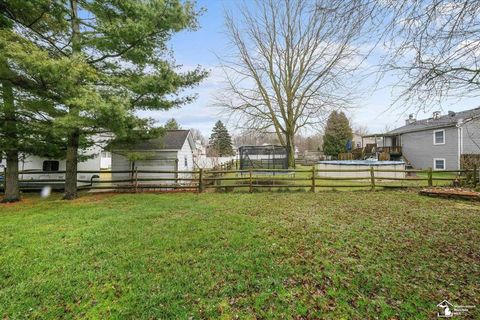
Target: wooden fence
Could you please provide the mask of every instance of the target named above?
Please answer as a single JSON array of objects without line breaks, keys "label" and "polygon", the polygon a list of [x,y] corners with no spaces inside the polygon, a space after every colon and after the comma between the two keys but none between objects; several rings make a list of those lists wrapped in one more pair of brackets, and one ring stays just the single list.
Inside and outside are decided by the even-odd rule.
[{"label": "wooden fence", "polygon": [[[229,169],[222,168],[210,170],[178,171],[156,171],[150,170],[110,171],[110,173],[128,173],[129,179],[100,179],[100,175],[106,173],[102,171],[79,171],[78,174],[91,174],[91,179],[78,179],[79,189],[95,190],[100,189],[106,190],[135,192],[151,190],[179,190],[203,192],[209,189],[218,189],[226,191],[233,191],[238,189],[252,191],[260,189],[265,189],[269,190],[281,188],[292,189],[307,189],[313,192],[319,189],[364,188],[372,190],[379,188],[405,188],[428,187],[439,185],[466,185],[476,187],[479,181],[479,173],[476,166],[471,170],[448,170],[444,171],[420,170],[397,170],[368,168],[359,170],[355,169],[327,169],[319,170],[314,167],[310,169],[265,169],[235,170],[232,163]],[[54,185],[63,187],[64,179],[30,179],[28,180],[20,180],[21,188],[25,190],[38,188],[47,185]],[[319,172],[328,173],[352,173],[352,177],[318,176]],[[405,174],[405,177],[377,177],[381,172],[393,172]],[[55,175],[64,174],[64,170],[54,172],[22,172],[18,173],[32,175],[41,174],[45,175],[50,173]],[[147,174],[167,174],[171,177],[155,177],[149,178]],[[0,188],[3,189],[4,176],[0,175]],[[354,177],[353,174],[363,172],[363,176]],[[138,177],[141,172],[142,177]]]}]

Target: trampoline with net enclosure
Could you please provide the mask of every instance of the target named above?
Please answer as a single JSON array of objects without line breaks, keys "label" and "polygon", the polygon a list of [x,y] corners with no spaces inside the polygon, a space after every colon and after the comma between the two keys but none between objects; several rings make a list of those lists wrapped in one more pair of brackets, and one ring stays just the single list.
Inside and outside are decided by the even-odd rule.
[{"label": "trampoline with net enclosure", "polygon": [[261,146],[243,146],[239,147],[238,152],[239,158],[240,170],[257,169],[288,169],[288,164],[287,151],[285,147],[278,145],[265,145]]}]

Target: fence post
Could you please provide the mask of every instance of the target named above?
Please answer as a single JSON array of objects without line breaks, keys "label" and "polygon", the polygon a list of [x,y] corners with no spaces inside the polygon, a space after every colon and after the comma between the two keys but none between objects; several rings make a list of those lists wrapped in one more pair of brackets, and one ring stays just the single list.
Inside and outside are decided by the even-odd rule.
[{"label": "fence post", "polygon": [[315,184],[316,184],[315,178],[316,175],[315,164],[312,168],[312,173],[311,184],[312,182],[311,188],[311,192],[315,192],[315,186],[316,188]]},{"label": "fence post", "polygon": [[135,193],[137,193],[138,189],[138,168],[135,168],[134,174],[135,184],[134,183],[135,187]]},{"label": "fence post", "polygon": [[433,185],[433,171],[431,167],[428,170],[428,187],[432,187]]},{"label": "fence post", "polygon": [[374,169],[372,165],[370,168],[371,185],[371,190],[374,191],[375,191],[375,178]]},{"label": "fence post", "polygon": [[478,173],[477,169],[477,165],[475,164],[474,164],[473,169],[473,187],[476,188],[477,186],[477,177],[478,179],[477,175]]},{"label": "fence post", "polygon": [[7,173],[7,169],[8,168],[4,167],[3,174],[3,191],[5,195],[6,189],[6,185]]},{"label": "fence post", "polygon": [[198,192],[201,193],[204,191],[203,180],[203,169],[201,168],[199,172],[199,179],[198,188]]},{"label": "fence post", "polygon": [[252,193],[253,191],[253,186],[252,182],[253,184],[252,177],[252,170],[250,167],[249,172],[249,192]]},{"label": "fence post", "polygon": [[178,181],[179,173],[178,175],[179,167],[179,160],[177,157],[175,160],[175,175],[174,173],[175,181],[175,185],[178,185]]}]

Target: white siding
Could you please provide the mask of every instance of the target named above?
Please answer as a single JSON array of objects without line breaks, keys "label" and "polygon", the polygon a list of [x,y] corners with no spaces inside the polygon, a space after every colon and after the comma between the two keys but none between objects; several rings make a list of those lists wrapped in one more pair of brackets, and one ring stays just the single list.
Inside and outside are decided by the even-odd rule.
[{"label": "white siding", "polygon": [[[107,136],[97,136],[93,138],[98,142],[95,145],[85,150],[79,150],[79,156],[86,156],[89,158],[84,161],[78,163],[77,169],[80,171],[100,171],[101,154],[102,146],[108,138]],[[43,171],[43,162],[47,160],[58,161],[59,163],[59,171],[66,171],[66,160],[40,157],[31,155],[20,155],[19,164],[19,171],[34,171],[39,172]],[[22,180],[26,180],[65,179],[65,174],[61,173],[53,173],[49,174],[22,174],[18,177]],[[94,175],[98,175],[98,173],[79,173],[77,176],[79,180],[90,180]],[[4,158],[1,162],[2,166],[6,166],[6,160]],[[85,183],[78,183],[78,185],[85,185]]]},{"label": "white siding", "polygon": [[[178,170],[181,171],[192,171],[194,168],[193,155],[193,151],[189,144],[188,139],[186,139],[182,147],[179,151],[177,156],[178,162]],[[185,157],[187,161],[185,166]]]},{"label": "white siding", "polygon": [[[179,150],[177,154],[178,166],[178,171],[194,171],[193,151],[187,138],[184,143],[181,149]],[[187,174],[179,174],[180,179],[181,178],[191,178],[193,174],[189,173],[185,173]],[[185,184],[189,183],[189,181],[180,181],[180,183],[184,183]],[[186,164],[185,162],[186,159]]]},{"label": "white siding", "polygon": [[[19,171],[43,171],[43,162],[47,160],[59,161],[59,171],[66,171],[66,160],[62,159],[52,159],[29,155],[25,155],[27,156],[20,158],[19,165]],[[77,169],[80,171],[100,171],[100,147],[93,147],[84,151],[80,151],[80,156],[90,156],[87,160],[78,163]],[[30,174],[24,173],[19,176],[21,180],[65,179],[65,174],[61,173]],[[79,173],[76,177],[80,180],[90,180],[94,175],[98,175],[98,173]],[[78,183],[78,185],[83,185],[86,183]]]}]

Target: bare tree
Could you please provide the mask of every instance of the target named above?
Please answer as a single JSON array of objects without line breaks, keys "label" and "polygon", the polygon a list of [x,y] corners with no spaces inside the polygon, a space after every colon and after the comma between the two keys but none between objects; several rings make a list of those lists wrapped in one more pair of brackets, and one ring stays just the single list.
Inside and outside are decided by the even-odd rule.
[{"label": "bare tree", "polygon": [[192,137],[195,142],[199,141],[202,145],[203,146],[205,146],[206,145],[208,141],[207,140],[200,130],[195,128],[191,128],[190,131],[192,135]]},{"label": "bare tree", "polygon": [[312,135],[307,135],[309,136],[298,134],[296,137],[296,148],[297,146],[299,152],[302,153],[321,150],[323,143],[323,133],[318,132]]},{"label": "bare tree", "polygon": [[407,108],[413,106],[418,110],[427,110],[447,98],[453,98],[476,97],[480,96],[480,1],[462,0],[455,1],[447,0],[413,0],[411,1],[396,1],[384,2],[383,6],[375,6],[373,17],[378,19],[373,20],[382,31],[383,44],[386,52],[383,63],[383,71],[388,74],[392,71],[400,76],[398,83],[402,88],[396,100]]},{"label": "bare tree", "polygon": [[280,142],[288,151],[289,166],[294,166],[295,135],[301,128],[318,125],[331,110],[345,107],[351,101],[345,80],[351,80],[352,73],[362,61],[359,55],[359,47],[354,44],[361,38],[360,33],[369,15],[370,7],[361,5],[361,1],[325,0],[312,1],[300,0],[256,0],[253,5],[243,5],[234,13],[226,13],[226,30],[235,52],[232,57],[222,58],[222,64],[228,84],[219,100],[220,104],[237,116],[244,127],[259,130],[274,130]]},{"label": "bare tree", "polygon": [[260,132],[257,130],[242,130],[242,131],[232,136],[232,140],[235,146],[237,147],[245,145],[254,145],[275,144],[279,144],[278,139],[276,133],[270,132]]},{"label": "bare tree", "polygon": [[370,133],[367,125],[355,125],[353,129],[353,131],[354,133],[359,135],[362,136],[368,135]]}]

